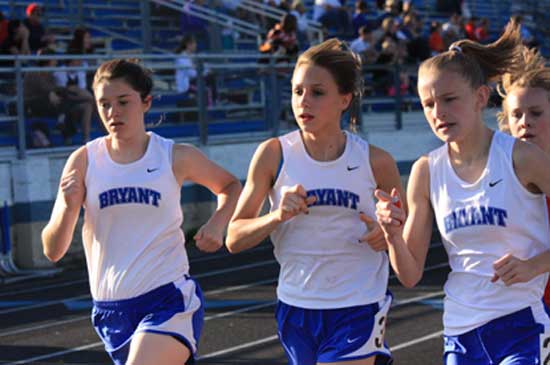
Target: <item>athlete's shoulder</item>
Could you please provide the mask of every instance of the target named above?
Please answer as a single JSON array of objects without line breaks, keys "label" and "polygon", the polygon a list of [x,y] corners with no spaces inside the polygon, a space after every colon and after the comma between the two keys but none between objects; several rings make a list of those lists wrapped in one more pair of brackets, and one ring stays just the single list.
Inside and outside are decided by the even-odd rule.
[{"label": "athlete's shoulder", "polygon": [[179,164],[184,163],[186,164],[194,160],[196,157],[204,155],[202,151],[199,148],[187,143],[173,143],[172,149],[173,157],[173,164]]},{"label": "athlete's shoulder", "polygon": [[72,152],[67,160],[64,170],[64,174],[73,170],[76,170],[83,175],[85,175],[88,165],[88,155],[87,148],[89,148],[85,145],[80,147],[76,150]]},{"label": "athlete's shoulder", "polygon": [[410,177],[414,177],[415,179],[428,180],[429,182],[430,170],[430,157],[427,155],[423,155],[415,161],[412,165],[411,170]]},{"label": "athlete's shoulder", "polygon": [[369,143],[368,148],[370,159],[372,164],[386,164],[391,163],[389,164],[395,163],[395,161],[392,155],[387,151],[380,147],[370,144]]},{"label": "athlete's shoulder", "polygon": [[255,154],[255,158],[258,163],[263,165],[264,164],[269,167],[278,166],[282,158],[282,146],[280,138],[271,138],[259,144]]}]

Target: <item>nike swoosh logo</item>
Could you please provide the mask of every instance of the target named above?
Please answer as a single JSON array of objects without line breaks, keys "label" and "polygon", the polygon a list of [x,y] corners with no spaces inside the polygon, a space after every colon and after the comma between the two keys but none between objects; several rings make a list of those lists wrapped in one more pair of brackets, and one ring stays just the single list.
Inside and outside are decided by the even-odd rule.
[{"label": "nike swoosh logo", "polygon": [[147,168],[147,172],[150,173],[151,173],[159,169],[160,168],[151,168],[153,169]]},{"label": "nike swoosh logo", "polygon": [[359,168],[359,166],[355,166],[353,167],[347,166],[347,170],[350,171],[351,171],[355,170]]},{"label": "nike swoosh logo", "polygon": [[355,342],[361,338],[359,337],[357,337],[352,339],[348,338],[347,340],[347,344],[348,343],[350,344]]},{"label": "nike swoosh logo", "polygon": [[499,183],[503,181],[503,179],[499,179],[499,180],[493,182],[489,182],[489,187],[493,187]]}]

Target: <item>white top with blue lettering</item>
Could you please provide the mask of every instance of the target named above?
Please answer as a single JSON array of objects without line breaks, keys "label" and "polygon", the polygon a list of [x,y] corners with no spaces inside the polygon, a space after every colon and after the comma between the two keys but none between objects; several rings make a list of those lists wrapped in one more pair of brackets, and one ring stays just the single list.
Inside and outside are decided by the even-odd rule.
[{"label": "white top with blue lettering", "polygon": [[270,194],[272,210],[277,207],[284,191],[297,184],[303,185],[309,195],[316,195],[317,201],[309,210],[309,215],[301,214],[283,223],[271,234],[275,255],[281,266],[277,291],[279,300],[291,305],[309,309],[322,309],[341,308],[372,303],[384,299],[387,288],[388,274],[388,258],[385,252],[375,252],[365,243],[359,243],[359,238],[367,232],[367,227],[359,218],[360,211],[375,218],[375,204],[373,194],[376,184],[370,164],[368,143],[356,135],[346,132],[346,145],[343,154],[335,161],[321,162],[312,159],[306,151],[299,131],[294,131],[279,138],[282,147],[283,165]]},{"label": "white top with blue lettering", "polygon": [[117,300],[131,298],[178,279],[188,273],[189,266],[186,252],[184,235],[180,227],[183,221],[180,199],[181,190],[172,171],[172,155],[173,141],[165,139],[149,131],[150,138],[146,152],[142,158],[129,164],[120,164],[113,161],[109,155],[104,137],[87,143],[88,167],[85,180],[86,192],[83,240],[88,267],[91,291],[94,300]]},{"label": "white top with blue lettering", "polygon": [[469,331],[494,319],[541,302],[547,275],[541,275],[527,283],[514,284],[506,288],[501,280],[492,283],[494,261],[509,253],[521,259],[528,259],[548,249],[549,228],[544,195],[531,193],[519,182],[513,167],[512,154],[515,138],[500,132],[495,132],[491,144],[486,168],[478,180],[472,184],[465,182],[458,177],[449,160],[447,144],[429,153],[430,183],[430,198],[452,270],[445,285],[445,307],[443,319],[446,335],[458,335]]}]

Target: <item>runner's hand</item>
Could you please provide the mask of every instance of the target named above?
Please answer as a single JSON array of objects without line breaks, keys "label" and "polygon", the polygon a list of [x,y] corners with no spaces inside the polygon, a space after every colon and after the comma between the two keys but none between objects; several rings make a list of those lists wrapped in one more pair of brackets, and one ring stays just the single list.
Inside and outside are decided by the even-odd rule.
[{"label": "runner's hand", "polygon": [[308,206],[312,204],[316,201],[316,197],[312,196],[308,197],[305,189],[301,184],[297,184],[284,191],[278,208],[276,212],[279,222],[285,222],[299,214],[309,214]]},{"label": "runner's hand", "polygon": [[385,251],[387,248],[387,243],[384,236],[384,232],[376,220],[373,219],[362,212],[361,212],[359,216],[361,221],[365,223],[368,229],[367,235],[362,236],[359,240],[359,242],[366,243],[375,251]]}]

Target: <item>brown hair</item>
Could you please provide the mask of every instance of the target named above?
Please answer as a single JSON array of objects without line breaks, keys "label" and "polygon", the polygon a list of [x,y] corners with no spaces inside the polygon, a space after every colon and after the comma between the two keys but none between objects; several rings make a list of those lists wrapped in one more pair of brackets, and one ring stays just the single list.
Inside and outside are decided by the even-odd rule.
[{"label": "brown hair", "polygon": [[513,90],[517,88],[540,88],[550,92],[550,69],[545,67],[546,60],[540,54],[537,50],[523,47],[523,68],[517,72],[513,73],[507,73],[502,77],[502,81],[497,90],[503,99],[502,104],[502,111],[497,113],[497,118],[500,130],[509,131],[507,99],[507,95]]},{"label": "brown hair", "polygon": [[336,38],[332,38],[318,45],[311,47],[306,51],[300,55],[296,63],[295,71],[301,64],[310,64],[324,68],[332,75],[338,87],[340,94],[352,94],[352,99],[348,108],[350,111],[350,129],[355,130],[358,118],[357,114],[360,110],[360,105],[363,88],[363,81],[360,57],[351,51],[345,42],[340,41]]},{"label": "brown hair", "polygon": [[485,45],[466,39],[457,41],[452,44],[447,51],[430,58],[421,63],[419,70],[419,74],[433,69],[440,70],[448,70],[456,72],[469,82],[472,88],[477,88],[491,81],[498,81],[503,74],[507,72],[517,72],[522,66],[522,44],[519,24],[515,20],[511,19],[508,23],[503,34],[493,43]]},{"label": "brown hair", "polygon": [[139,65],[139,60],[135,59],[116,59],[114,60],[106,61],[98,68],[94,76],[93,85],[94,90],[100,82],[107,81],[111,81],[116,79],[120,79],[126,82],[129,86],[140,94],[142,101],[144,101],[151,93],[153,86],[152,71]]}]

